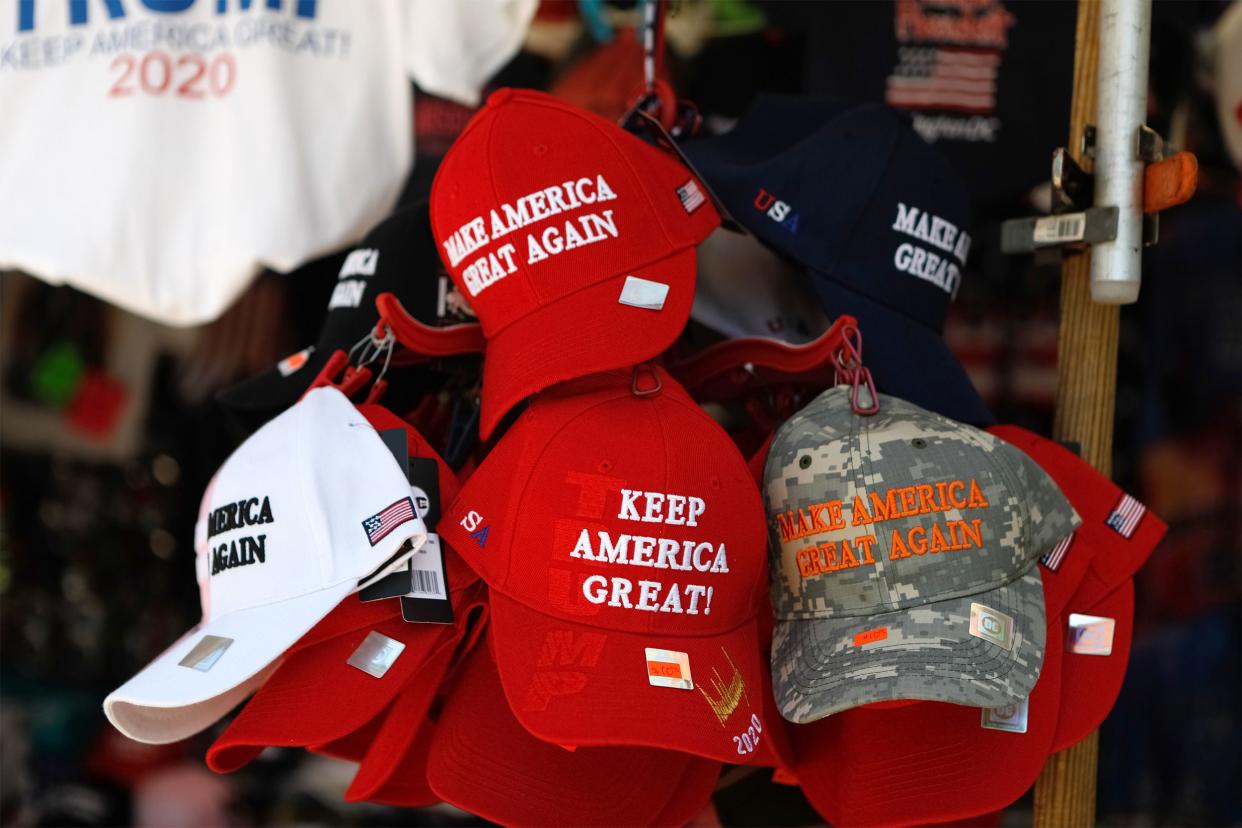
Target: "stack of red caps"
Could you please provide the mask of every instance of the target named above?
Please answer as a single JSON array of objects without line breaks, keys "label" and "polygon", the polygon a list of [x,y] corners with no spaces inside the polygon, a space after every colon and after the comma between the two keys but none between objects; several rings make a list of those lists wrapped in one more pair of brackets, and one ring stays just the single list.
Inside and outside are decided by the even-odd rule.
[{"label": "stack of red caps", "polygon": [[1072,746],[1100,726],[1118,696],[1127,664],[1133,620],[1133,576],[1166,532],[1165,524],[1074,454],[1058,444],[1013,426],[997,426],[988,430],[1030,455],[1055,481],[1083,519],[1083,525],[1043,558],[1041,568],[1047,618],[1047,650],[1040,678],[1025,704],[988,710],[931,702],[893,702],[854,708],[813,723],[788,728],[794,745],[796,779],[813,805],[831,823],[849,825],[920,825],[967,820],[1010,805],[1031,787],[1050,754]]},{"label": "stack of red caps", "polygon": [[520,402],[530,400],[463,488],[437,528],[489,587],[489,649],[476,648],[451,685],[430,744],[428,786],[445,800],[495,821],[522,824],[682,824],[705,805],[722,763],[777,765],[788,755],[779,715],[774,712],[765,655],[770,634],[762,505],[743,460],[729,438],[664,370],[644,365],[671,345],[687,322],[694,294],[695,248],[720,222],[706,191],[677,158],[606,121],[539,93],[504,90],[493,95],[446,156],[432,189],[432,226],[449,274],[478,317],[485,337],[481,431],[486,439]]},{"label": "stack of red caps", "polygon": [[[468,650],[482,627],[479,609],[485,607],[484,592],[475,575],[451,549],[444,550],[445,575],[455,619],[449,624],[413,623],[404,620],[400,603],[394,599],[363,601],[357,596],[350,596],[286,652],[282,662],[207,752],[208,766],[221,773],[236,770],[254,759],[266,747],[300,747],[361,763],[346,797],[413,805],[439,801],[402,788],[412,777],[401,772],[407,764],[421,761],[416,737],[457,654]],[[377,431],[404,430],[408,457],[434,459],[441,496],[449,501],[457,495],[458,483],[451,470],[416,430],[388,410],[376,405],[363,405],[358,408]]]}]

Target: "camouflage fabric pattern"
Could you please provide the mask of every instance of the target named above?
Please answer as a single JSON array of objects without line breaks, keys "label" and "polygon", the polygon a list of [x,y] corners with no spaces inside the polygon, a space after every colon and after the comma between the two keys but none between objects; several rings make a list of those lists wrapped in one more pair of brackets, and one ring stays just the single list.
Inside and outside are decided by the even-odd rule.
[{"label": "camouflage fabric pattern", "polygon": [[[1018,702],[1029,695],[1038,679],[1047,642],[1040,569],[1036,563],[1020,579],[985,593],[906,610],[875,615],[777,622],[772,648],[773,688],[781,715],[794,723],[807,723],[858,705],[901,699],[931,700],[978,707],[997,707]],[[970,634],[971,603],[979,603],[1010,616],[1015,621],[1013,645],[1010,650]],[[859,635],[879,640],[858,646]],[[883,629],[883,639],[873,633]]]},{"label": "camouflage fabric pattern", "polygon": [[[840,385],[820,395],[777,430],[765,467],[765,501],[768,517],[772,604],[778,620],[866,616],[976,594],[1011,582],[1082,522],[1047,473],[1019,450],[981,430],[948,419],[896,398],[880,395],[880,412],[862,417],[851,410],[847,388]],[[814,515],[827,521],[823,503],[840,501],[838,529],[812,524]],[[790,527],[798,524],[800,509],[806,535],[781,539],[781,515]],[[855,526],[854,503],[857,495],[867,513],[877,521]],[[900,516],[880,521],[873,497]],[[874,535],[867,562],[857,538]],[[965,507],[968,492],[982,496]],[[805,571],[808,557],[819,570]],[[926,548],[919,552],[914,542],[922,540]]]}]

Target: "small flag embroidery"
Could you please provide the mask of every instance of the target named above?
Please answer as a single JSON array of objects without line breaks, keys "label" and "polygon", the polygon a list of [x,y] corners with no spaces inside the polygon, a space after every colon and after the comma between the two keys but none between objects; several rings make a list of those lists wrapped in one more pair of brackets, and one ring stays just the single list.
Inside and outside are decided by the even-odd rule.
[{"label": "small flag embroidery", "polygon": [[1124,493],[1122,498],[1109,515],[1105,522],[1110,527],[1127,539],[1131,538],[1146,512],[1146,507],[1130,495]]},{"label": "small flag embroidery", "polygon": [[692,179],[676,189],[676,191],[683,207],[687,213],[692,213],[706,201],[705,197],[696,182]]},{"label": "small flag embroidery", "polygon": [[362,524],[371,546],[375,545],[402,524],[415,518],[415,514],[411,500],[408,496],[397,501],[378,513],[363,521]]},{"label": "small flag embroidery", "polygon": [[1072,544],[1075,534],[1071,533],[1062,540],[1040,559],[1041,563],[1052,572],[1056,572],[1064,560]]}]

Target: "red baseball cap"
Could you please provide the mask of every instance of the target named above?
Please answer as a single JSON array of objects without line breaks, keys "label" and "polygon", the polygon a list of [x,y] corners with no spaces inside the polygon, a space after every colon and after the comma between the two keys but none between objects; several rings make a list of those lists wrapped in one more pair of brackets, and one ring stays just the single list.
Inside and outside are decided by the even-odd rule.
[{"label": "red baseball cap", "polygon": [[432,229],[447,269],[480,321],[486,340],[480,432],[485,440],[508,410],[528,396],[555,383],[652,359],[674,342],[689,318],[695,283],[695,248],[720,222],[706,190],[677,158],[595,115],[536,91],[502,89],[492,95],[446,154],[433,183],[431,199]]},{"label": "red baseball cap", "polygon": [[[1079,604],[1077,595],[1072,599],[1062,622],[1061,646],[1065,648],[1062,687],[1063,699],[1051,752],[1064,750],[1080,741],[1100,726],[1114,705],[1122,687],[1130,653],[1134,615],[1134,589],[1132,579],[1126,579],[1123,584],[1099,602],[1092,605]],[[1049,647],[1056,645],[1050,637]]]},{"label": "red baseball cap", "polygon": [[[424,673],[424,668],[442,649],[451,652],[465,629],[460,613],[456,625],[414,624],[402,620],[399,601],[389,599],[365,602],[353,597],[343,602],[288,650],[283,661],[208,750],[207,765],[217,772],[232,772],[252,760],[267,746],[313,746],[344,739],[376,718],[408,682],[439,684],[440,674]],[[365,405],[358,408],[376,430],[397,429],[405,430],[409,456],[435,459],[442,493],[449,499],[457,494],[457,484],[450,469],[414,428],[380,405]],[[463,593],[477,583],[477,576],[447,547],[444,556],[451,601],[460,607]]]},{"label": "red baseball cap", "polygon": [[[1167,531],[1167,525],[1141,503],[1064,446],[1016,426],[999,425],[986,430],[1023,451],[1049,474],[1082,518],[1082,524],[1069,539],[1050,552],[1042,562],[1045,573],[1067,571],[1075,573],[1068,580],[1079,582],[1071,593],[1079,606],[1091,606],[1102,600],[1135,574]],[[1046,600],[1048,615],[1062,611],[1064,605],[1054,606]]]},{"label": "red baseball cap", "polygon": [[[1051,476],[1083,519],[1083,525],[1044,557],[1039,566],[1048,620],[1047,643],[1043,671],[1027,703],[1027,731],[1023,734],[982,728],[982,710],[930,702],[871,705],[839,713],[809,725],[791,727],[797,776],[810,802],[829,820],[840,824],[904,825],[959,821],[1009,805],[1029,789],[1049,754],[1080,740],[1103,719],[1114,702],[1124,673],[1133,607],[1129,580],[1165,531],[1160,519],[1128,505],[1133,499],[1063,446],[1017,427],[999,426],[987,429],[1025,452]],[[1065,652],[1071,612],[1115,619],[1114,654],[1106,657]],[[849,779],[868,778],[867,785],[849,785],[836,770],[846,760],[853,770]],[[974,760],[984,756],[989,766],[1005,768],[1005,774],[979,773]]]},{"label": "red baseball cap", "polygon": [[492,628],[505,693],[519,721],[538,738],[566,745],[642,745],[680,750],[731,763],[775,764],[764,701],[764,662],[758,621],[767,587],[766,549],[760,496],[742,457],[726,435],[663,369],[601,373],[562,384],[537,396],[467,482],[438,529],[490,586]]},{"label": "red baseball cap", "polygon": [[313,753],[345,761],[357,763],[361,762],[378,732],[379,727],[383,722],[387,708],[364,726],[344,736],[322,744],[308,746],[307,750]]},{"label": "red baseball cap", "polygon": [[1082,517],[1083,525],[1044,561],[1046,584],[1050,574],[1075,579],[1076,589],[1063,606],[1061,631],[1048,641],[1066,648],[1071,629],[1079,636],[1104,634],[1099,631],[1112,632],[1109,654],[1067,651],[1064,657],[1063,702],[1052,751],[1060,751],[1082,740],[1101,724],[1114,705],[1125,677],[1132,635],[1134,607],[1132,578],[1167,532],[1167,525],[1135,498],[1126,493],[1075,454],[1059,444],[1015,426],[993,426],[991,432],[1022,449],[1052,476]]},{"label": "red baseball cap", "polygon": [[662,817],[670,824],[683,825],[710,797],[722,764],[673,751],[636,747],[584,747],[573,750],[539,740],[524,729],[509,709],[496,667],[487,647],[479,647],[468,657],[448,694],[434,733],[427,765],[428,784],[442,799],[483,818],[506,825],[647,825]]},{"label": "red baseball cap", "polygon": [[456,647],[437,654],[425,669],[426,674],[436,676],[435,681],[409,682],[387,710],[364,754],[358,759],[360,766],[344,796],[347,801],[368,801],[407,807],[420,807],[440,801],[426,784],[427,751],[430,744],[431,711],[437,697],[451,681],[460,662],[475,646],[487,624],[486,589],[480,586],[454,606],[467,630]]},{"label": "red baseball cap", "polygon": [[[1006,807],[1023,795],[1037,777],[1051,751],[1066,698],[1062,690],[1065,665],[1063,610],[1071,605],[1098,547],[1090,538],[1075,538],[1075,563],[1053,569],[1038,565],[1046,610],[1046,644],[1042,671],[1026,702],[988,711],[981,708],[922,701],[887,702],[849,709],[808,725],[790,726],[797,777],[809,801],[830,823],[856,825],[909,825],[954,822]],[[980,772],[980,760],[990,768],[1004,768],[1004,773]],[[847,762],[852,773],[843,778],[838,769]]]},{"label": "red baseball cap", "polygon": [[[809,802],[830,824],[858,826],[898,826],[953,822],[1008,806],[1024,794],[1038,776],[1051,749],[1062,698],[1062,648],[1049,645],[1037,683],[1025,703],[989,710],[938,702],[900,701],[854,707],[806,725],[791,727],[797,778]],[[1049,637],[1059,628],[1055,617],[1049,621]]]},{"label": "red baseball cap", "polygon": [[290,650],[283,662],[207,751],[207,765],[220,773],[235,771],[256,757],[265,746],[304,747],[332,742],[364,727],[390,704],[400,690],[409,683],[438,685],[440,676],[427,669],[442,651],[452,652],[460,632],[452,625],[413,624],[403,620],[397,600],[387,599],[376,603],[388,605],[391,613],[385,621],[358,627],[358,608],[369,606],[353,597],[342,604],[320,624],[336,624],[341,632],[316,644]]},{"label": "red baseball cap", "polygon": [[389,773],[374,774],[365,767],[360,767],[346,792],[345,799],[352,802],[363,801],[409,808],[427,807],[440,803],[442,799],[430,787],[427,780],[427,765],[431,744],[435,734],[435,722],[425,715],[404,738],[405,746]]}]

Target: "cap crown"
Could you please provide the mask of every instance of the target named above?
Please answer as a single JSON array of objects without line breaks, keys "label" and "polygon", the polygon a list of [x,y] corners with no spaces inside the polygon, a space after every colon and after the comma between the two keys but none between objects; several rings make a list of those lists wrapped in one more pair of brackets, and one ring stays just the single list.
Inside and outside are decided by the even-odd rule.
[{"label": "cap crown", "polygon": [[[686,142],[685,152],[736,220],[766,243],[814,270],[817,274],[900,313],[939,333],[959,283],[969,250],[970,200],[968,190],[947,161],[885,105],[762,95],[742,117],[736,128],[726,136]],[[854,312],[849,306],[827,308],[830,314]]]},{"label": "cap crown", "polygon": [[405,309],[422,323],[437,324],[439,295],[438,274],[443,272],[431,234],[426,202],[397,210],[370,231],[366,237],[341,257],[334,257],[339,266],[317,347],[323,349],[348,348],[373,329],[378,318],[375,300],[380,293],[389,292],[396,294]]},{"label": "cap crown", "polygon": [[373,545],[364,522],[410,494],[409,482],[375,430],[338,390],[327,388],[310,391],[304,399],[256,431],[221,466],[204,494],[196,527],[196,568],[204,623],[236,611],[287,600],[370,575],[409,537],[427,532],[418,517],[401,521]]},{"label": "cap crown", "polygon": [[577,291],[657,261],[699,242],[719,223],[719,217],[690,172],[672,156],[598,117],[538,92],[504,90],[494,93],[447,154],[432,185],[432,225],[441,255],[453,279],[475,311],[488,337],[534,310]]},{"label": "cap crown", "polygon": [[661,370],[662,391],[647,397],[633,394],[629,372],[600,374],[564,384],[538,396],[464,488],[443,523],[463,527],[473,534],[454,540],[459,551],[492,588],[550,616],[619,631],[691,636],[724,633],[756,615],[765,585],[761,500],[745,464],[726,434]]},{"label": "cap crown", "polygon": [[819,396],[779,429],[765,466],[765,490],[771,553],[772,600],[777,617],[788,619],[875,614],[975,594],[1013,581],[1081,521],[1043,469],[1015,448],[982,431],[882,394],[879,414],[861,417],[851,410],[848,387],[838,386]]}]

